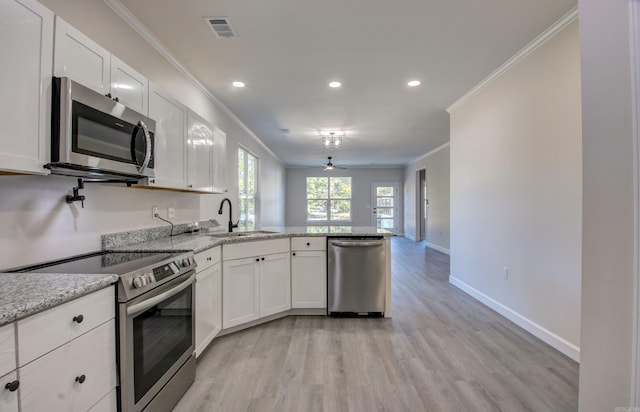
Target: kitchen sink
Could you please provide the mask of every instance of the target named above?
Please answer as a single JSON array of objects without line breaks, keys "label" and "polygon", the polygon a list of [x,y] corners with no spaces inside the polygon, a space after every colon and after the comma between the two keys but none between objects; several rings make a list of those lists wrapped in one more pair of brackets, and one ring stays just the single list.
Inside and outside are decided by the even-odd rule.
[{"label": "kitchen sink", "polygon": [[244,237],[261,236],[263,235],[275,234],[279,232],[267,231],[249,231],[247,232],[235,232],[213,233],[207,234],[207,236],[219,238]]}]

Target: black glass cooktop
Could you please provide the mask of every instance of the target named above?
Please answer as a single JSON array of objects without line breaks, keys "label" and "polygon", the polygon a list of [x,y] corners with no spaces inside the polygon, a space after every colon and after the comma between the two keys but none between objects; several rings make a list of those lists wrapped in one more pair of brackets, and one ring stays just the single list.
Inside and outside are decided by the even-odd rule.
[{"label": "black glass cooktop", "polygon": [[110,274],[123,275],[149,266],[153,267],[157,263],[164,261],[173,257],[178,258],[183,252],[178,253],[168,252],[97,252],[44,263],[22,267],[10,270],[7,272],[24,273],[28,272],[35,273],[104,274]]}]

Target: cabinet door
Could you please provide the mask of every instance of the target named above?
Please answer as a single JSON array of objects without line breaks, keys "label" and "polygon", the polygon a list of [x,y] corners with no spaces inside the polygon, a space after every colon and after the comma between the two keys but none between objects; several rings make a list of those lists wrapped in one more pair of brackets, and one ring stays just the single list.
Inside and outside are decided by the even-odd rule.
[{"label": "cabinet door", "polygon": [[59,17],[56,17],[55,42],[54,71],[55,76],[69,78],[104,95],[110,92],[110,85],[111,57],[109,52]]},{"label": "cabinet door", "polygon": [[120,103],[144,115],[148,115],[148,79],[134,69],[127,65],[112,54],[111,59],[111,66],[110,87],[112,96],[118,99]]},{"label": "cabinet door", "polygon": [[0,378],[0,397],[0,411],[7,412],[18,412],[18,403],[19,389],[12,391],[6,386],[18,380],[17,376],[17,372],[15,370],[10,373]]},{"label": "cabinet door", "polygon": [[218,263],[196,274],[196,327],[195,331],[196,347],[196,357],[199,357],[206,348],[221,329],[222,325],[221,318],[222,311],[221,286],[221,275],[220,264]]},{"label": "cabinet door", "polygon": [[290,273],[290,260],[289,253],[280,253],[261,257],[260,265],[260,317],[262,317],[288,310],[291,308],[291,303],[290,284],[291,280]]},{"label": "cabinet door", "polygon": [[61,411],[86,411],[100,400],[116,386],[116,372],[115,321],[111,320],[32,362],[19,369],[20,381],[20,403],[22,412]]},{"label": "cabinet door", "polygon": [[259,318],[259,258],[246,258],[242,259],[223,261],[223,280],[222,284],[223,294],[223,329],[242,324]]},{"label": "cabinet door", "polygon": [[182,189],[186,188],[186,166],[187,162],[186,127],[187,112],[186,107],[175,100],[152,83],[149,83],[149,116],[156,121],[156,126],[154,139],[155,149],[155,165],[156,177],[149,180],[149,184],[155,186]]},{"label": "cabinet door", "polygon": [[11,323],[0,327],[0,375],[3,375],[11,371],[16,369],[16,357],[14,323]]},{"label": "cabinet door", "polygon": [[212,192],[211,170],[210,166],[212,157],[213,135],[211,124],[206,120],[189,110],[188,112],[187,135],[187,153],[188,161],[187,186],[189,189],[207,192]]},{"label": "cabinet door", "polygon": [[291,263],[292,305],[293,308],[326,308],[326,256],[325,252],[317,251],[297,251],[292,253]]},{"label": "cabinet door", "polygon": [[2,17],[0,25],[0,74],[0,89],[3,93],[3,99],[0,99],[0,168],[7,171],[45,174],[49,172],[42,166],[50,161],[50,127],[51,77],[53,42],[53,13],[35,0],[7,0],[0,2],[0,13]]},{"label": "cabinet door", "polygon": [[212,180],[213,192],[218,193],[223,193],[227,192],[226,181],[226,159],[227,155],[226,150],[226,133],[217,128],[214,128],[213,137],[212,159],[211,164]]}]

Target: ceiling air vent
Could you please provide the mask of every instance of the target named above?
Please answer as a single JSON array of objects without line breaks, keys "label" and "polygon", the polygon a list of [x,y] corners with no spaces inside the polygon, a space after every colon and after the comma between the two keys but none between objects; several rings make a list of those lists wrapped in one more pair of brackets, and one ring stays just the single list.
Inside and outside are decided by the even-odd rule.
[{"label": "ceiling air vent", "polygon": [[228,18],[224,17],[209,17],[204,19],[210,27],[218,38],[233,38],[238,37],[230,22]]}]

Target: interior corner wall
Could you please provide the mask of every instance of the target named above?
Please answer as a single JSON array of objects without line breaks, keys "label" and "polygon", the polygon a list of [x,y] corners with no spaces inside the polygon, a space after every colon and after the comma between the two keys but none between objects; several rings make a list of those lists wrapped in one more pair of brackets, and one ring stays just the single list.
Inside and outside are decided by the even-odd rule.
[{"label": "interior corner wall", "polygon": [[579,0],[582,74],[583,144],[583,224],[581,360],[579,386],[579,412],[594,412],[620,410],[636,410],[640,405],[638,392],[634,403],[633,371],[640,348],[634,345],[634,329],[638,314],[633,290],[638,287],[634,263],[638,256],[638,245],[634,236],[638,222],[633,210],[637,205],[637,169],[634,170],[634,135],[632,95],[640,86],[633,82],[631,50],[631,2],[637,8],[637,2],[623,1]]},{"label": "interior corner wall", "polygon": [[405,207],[404,217],[405,227],[405,237],[415,240],[420,238],[420,228],[417,224],[419,219],[417,210],[419,193],[416,179],[418,170],[424,169],[426,178],[428,203],[427,212],[427,245],[448,254],[450,247],[450,151],[449,144],[444,145],[409,163],[404,170],[404,185]]},{"label": "interior corner wall", "polygon": [[503,314],[574,359],[579,359],[580,332],[582,188],[580,59],[578,22],[574,21],[495,79],[457,105],[450,115],[451,142],[451,282]]}]

